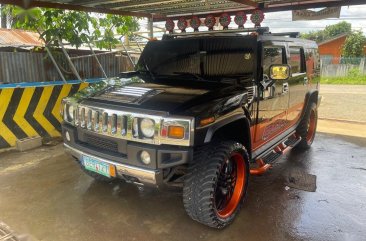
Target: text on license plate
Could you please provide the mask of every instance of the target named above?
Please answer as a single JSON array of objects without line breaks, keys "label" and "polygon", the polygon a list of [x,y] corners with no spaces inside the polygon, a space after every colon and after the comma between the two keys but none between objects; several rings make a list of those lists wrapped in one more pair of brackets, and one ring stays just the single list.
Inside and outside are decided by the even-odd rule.
[{"label": "text on license plate", "polygon": [[[111,169],[110,165],[106,163],[100,161],[88,156],[83,156],[83,164],[85,168],[86,169],[100,174],[107,177],[111,177],[110,169]],[[112,174],[114,177],[113,173]]]}]

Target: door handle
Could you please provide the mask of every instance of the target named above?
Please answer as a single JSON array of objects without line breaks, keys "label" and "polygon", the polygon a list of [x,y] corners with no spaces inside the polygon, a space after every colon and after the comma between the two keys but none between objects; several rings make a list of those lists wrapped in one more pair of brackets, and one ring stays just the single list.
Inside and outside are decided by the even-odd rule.
[{"label": "door handle", "polygon": [[289,84],[287,83],[283,83],[282,90],[282,94],[287,94],[289,91]]}]

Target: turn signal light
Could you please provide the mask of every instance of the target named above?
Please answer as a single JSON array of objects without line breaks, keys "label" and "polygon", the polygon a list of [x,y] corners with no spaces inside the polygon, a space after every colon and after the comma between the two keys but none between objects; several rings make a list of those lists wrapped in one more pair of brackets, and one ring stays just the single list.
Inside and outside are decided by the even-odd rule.
[{"label": "turn signal light", "polygon": [[184,127],[180,126],[169,126],[168,129],[168,137],[170,138],[179,139],[183,139],[184,137]]},{"label": "turn signal light", "polygon": [[110,165],[109,168],[110,176],[112,177],[116,177],[116,167],[114,165]]},{"label": "turn signal light", "polygon": [[214,117],[208,117],[210,118],[202,119],[200,122],[200,126],[204,126],[212,123],[216,120],[215,119]]}]

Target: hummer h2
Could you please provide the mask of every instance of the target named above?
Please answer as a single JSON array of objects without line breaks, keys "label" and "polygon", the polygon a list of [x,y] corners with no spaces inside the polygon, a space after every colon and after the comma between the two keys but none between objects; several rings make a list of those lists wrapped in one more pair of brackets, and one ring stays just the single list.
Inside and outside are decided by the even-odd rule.
[{"label": "hummer h2", "polygon": [[201,32],[165,35],[161,41],[150,41],[145,48],[133,72],[122,73],[120,77],[90,87],[72,97],[63,100],[63,119],[62,132],[66,149],[78,161],[85,172],[97,180],[104,181],[119,179],[140,186],[169,187],[182,188],[184,208],[192,219],[214,228],[222,228],[231,223],[240,210],[247,192],[249,175],[259,175],[265,172],[276,159],[293,147],[300,149],[309,148],[314,139],[317,123],[319,60],[318,48],[315,42],[296,38],[293,33],[273,34],[264,28],[235,31]]}]

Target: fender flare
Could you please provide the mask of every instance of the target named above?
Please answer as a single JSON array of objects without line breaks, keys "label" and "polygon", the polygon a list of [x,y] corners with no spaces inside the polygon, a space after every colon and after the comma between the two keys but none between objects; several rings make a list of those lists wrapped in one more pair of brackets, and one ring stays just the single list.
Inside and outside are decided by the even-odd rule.
[{"label": "fender flare", "polygon": [[[314,103],[318,105],[316,106],[319,106],[321,98],[319,98],[319,90],[317,89],[312,89],[314,90],[309,90],[306,95],[305,98],[304,108],[303,109],[300,120],[301,120],[302,120],[305,114],[311,106],[310,103]],[[302,121],[299,121],[299,122],[300,123]]]},{"label": "fender flare", "polygon": [[244,124],[243,129],[244,127],[245,131],[241,137],[242,141],[242,144],[246,147],[247,151],[251,158],[251,139],[250,122],[247,117],[243,114],[238,114],[229,118],[223,119],[225,120],[220,121],[209,127],[207,131],[204,139],[204,143],[206,144],[212,141],[212,140],[214,136],[221,128],[225,128],[226,125],[232,124],[235,122],[240,121]]}]

